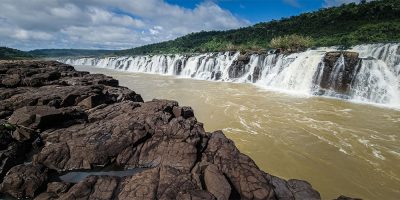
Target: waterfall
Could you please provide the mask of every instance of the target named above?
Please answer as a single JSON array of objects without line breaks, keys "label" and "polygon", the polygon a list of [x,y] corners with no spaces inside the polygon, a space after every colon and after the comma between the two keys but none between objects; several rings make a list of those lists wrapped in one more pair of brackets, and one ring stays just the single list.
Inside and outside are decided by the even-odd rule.
[{"label": "waterfall", "polygon": [[128,56],[96,58],[79,58],[59,59],[63,63],[74,65],[84,65],[130,72],[135,72],[170,75],[186,78],[191,78],[205,80],[251,83],[264,88],[306,95],[319,95],[343,98],[359,102],[379,104],[391,107],[400,108],[400,49],[399,44],[370,44],[354,46],[349,51],[358,53],[359,61],[351,67],[346,63],[345,57],[342,53],[331,67],[327,66],[324,60],[327,52],[337,52],[338,48],[334,47],[328,48],[321,48],[287,55],[279,54],[251,54],[244,58],[239,52],[227,52],[184,55],[179,54],[163,55]]}]

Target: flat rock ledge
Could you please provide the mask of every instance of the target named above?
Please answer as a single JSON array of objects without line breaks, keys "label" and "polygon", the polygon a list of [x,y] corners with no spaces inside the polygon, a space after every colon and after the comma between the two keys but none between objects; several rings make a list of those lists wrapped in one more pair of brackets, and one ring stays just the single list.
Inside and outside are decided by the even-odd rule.
[{"label": "flat rock ledge", "polygon": [[[320,199],[320,195],[307,181],[281,179],[260,170],[251,158],[239,152],[234,143],[220,131],[209,133],[204,131],[203,124],[197,121],[191,108],[179,106],[176,101],[162,100],[155,99],[144,103],[140,95],[127,88],[119,86],[117,80],[104,75],[75,71],[72,66],[52,61],[0,61],[0,170],[1,194],[16,198],[47,199],[274,199]],[[84,178],[76,183],[63,182],[60,176],[72,171],[102,171],[110,168],[122,170],[141,168],[140,172],[127,176],[94,175]]]}]

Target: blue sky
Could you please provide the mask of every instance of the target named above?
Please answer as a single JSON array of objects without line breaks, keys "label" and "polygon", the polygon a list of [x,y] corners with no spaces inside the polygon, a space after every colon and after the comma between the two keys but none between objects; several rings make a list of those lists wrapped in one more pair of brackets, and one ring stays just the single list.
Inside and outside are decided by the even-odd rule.
[{"label": "blue sky", "polygon": [[[313,0],[216,0],[211,2],[218,4],[222,8],[228,10],[238,17],[249,20],[253,24],[255,23],[269,21],[275,19],[280,19],[283,17],[287,17],[297,15],[306,12],[314,11],[327,6],[327,2],[337,5],[348,2],[349,1],[335,1]],[[194,8],[203,1],[201,0],[168,0],[166,1],[172,4],[176,4],[188,8]]]},{"label": "blue sky", "polygon": [[192,32],[216,30],[226,30],[249,26],[253,24],[296,15],[306,12],[317,10],[324,7],[338,6],[344,3],[359,2],[359,0],[28,0],[1,0],[0,13],[0,46],[6,46],[26,50],[42,48],[70,48],[93,49],[125,49],[158,42],[174,39]]}]

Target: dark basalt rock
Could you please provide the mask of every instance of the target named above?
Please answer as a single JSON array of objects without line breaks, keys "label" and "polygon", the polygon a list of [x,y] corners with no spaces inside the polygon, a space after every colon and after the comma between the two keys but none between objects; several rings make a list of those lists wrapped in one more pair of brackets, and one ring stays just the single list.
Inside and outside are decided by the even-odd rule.
[{"label": "dark basalt rock", "polygon": [[27,165],[17,165],[10,170],[7,174],[2,183],[0,187],[1,191],[7,193],[16,198],[33,198],[44,184],[46,183],[47,177],[47,170],[39,166]]},{"label": "dark basalt rock", "polygon": [[244,55],[239,55],[237,59],[234,61],[233,62],[229,68],[228,72],[229,78],[238,78],[243,76],[246,72],[247,71],[246,66],[250,61],[250,54],[242,54]]},{"label": "dark basalt rock", "polygon": [[359,198],[354,198],[341,195],[342,196],[340,196],[334,200],[363,200]]},{"label": "dark basalt rock", "polygon": [[320,80],[316,77],[313,79],[316,81],[321,81],[318,83],[314,83],[322,89],[335,91],[336,93],[347,95],[353,80],[356,76],[359,70],[360,61],[359,54],[355,52],[339,51],[337,52],[327,52],[324,57],[323,61],[324,65],[320,66],[320,70],[317,76],[322,78]]},{"label": "dark basalt rock", "polygon": [[180,59],[175,63],[174,70],[174,74],[179,75],[181,74],[182,70],[182,68],[183,64],[181,60]]},{"label": "dark basalt rock", "polygon": [[261,68],[258,66],[257,65],[254,69],[252,77],[252,80],[251,80],[253,83],[260,79],[261,75]]},{"label": "dark basalt rock", "polygon": [[[0,120],[0,181],[1,182],[6,174],[12,167],[16,165],[21,164],[26,160],[26,155],[32,148],[32,142],[39,136],[34,136],[25,132],[30,132],[25,130],[21,127],[12,125]],[[25,134],[28,136],[19,136]],[[41,146],[38,143],[37,146]]]},{"label": "dark basalt rock", "polygon": [[213,71],[211,75],[211,79],[214,80],[220,80],[222,75],[222,72],[220,71]]},{"label": "dark basalt rock", "polygon": [[2,79],[1,84],[7,87],[15,87],[19,85],[21,81],[21,79],[20,75],[16,74],[12,74],[12,75],[7,76],[3,78]]},{"label": "dark basalt rock", "polygon": [[73,184],[68,183],[58,182],[51,182],[47,184],[47,191],[42,193],[35,198],[35,200],[51,200],[60,199],[61,196],[69,190],[72,185]]},{"label": "dark basalt rock", "polygon": [[[319,194],[306,181],[292,180],[287,181],[262,172],[249,157],[239,152],[232,141],[227,138],[221,131],[210,133],[205,132],[203,125],[196,120],[193,110],[189,107],[180,107],[176,101],[156,100],[144,102],[140,95],[126,88],[118,86],[118,81],[103,75],[91,75],[84,72],[77,72],[70,66],[55,62],[0,62],[0,75],[7,77],[16,74],[26,77],[40,77],[40,85],[27,85],[21,81],[19,87],[13,88],[4,85],[0,85],[0,111],[11,113],[1,116],[16,127],[12,130],[7,130],[0,154],[2,160],[1,179],[7,173],[2,185],[2,192],[19,198],[26,197],[40,199],[259,199],[320,199]],[[120,169],[145,168],[141,172],[122,177],[112,176],[91,176],[72,186],[57,179],[62,173],[74,170],[96,170],[112,166]],[[238,60],[241,66],[249,62],[249,57],[241,56]],[[17,165],[30,159],[20,155],[33,155],[31,164]],[[29,146],[25,149],[14,147],[21,144]],[[15,157],[20,161],[8,164]],[[47,180],[56,181],[47,184]],[[240,74],[239,70],[231,73]],[[48,75],[55,71],[60,73]],[[19,153],[5,153],[10,151]]]},{"label": "dark basalt rock", "polygon": [[224,176],[218,169],[216,165],[210,164],[205,168],[204,173],[204,180],[206,188],[206,189],[218,199],[229,199],[231,192],[231,187],[229,183]]}]

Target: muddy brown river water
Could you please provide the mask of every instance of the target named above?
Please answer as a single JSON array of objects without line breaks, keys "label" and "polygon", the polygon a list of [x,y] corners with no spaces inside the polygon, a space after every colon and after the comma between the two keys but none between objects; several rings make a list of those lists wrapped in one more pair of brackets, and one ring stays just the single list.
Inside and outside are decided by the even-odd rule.
[{"label": "muddy brown river water", "polygon": [[119,80],[121,85],[128,87],[142,95],[145,101],[155,98],[171,99],[176,100],[182,105],[188,105],[193,108],[198,121],[203,122],[207,131],[222,130],[232,140],[242,152],[250,156],[260,168],[269,173],[288,179],[294,178],[308,180],[321,194],[323,199],[333,199],[341,194],[366,199],[400,199],[400,111],[371,105],[357,104],[342,100],[318,97],[295,96],[274,91],[267,91],[248,84],[241,84],[205,81],[139,73],[130,73],[90,67],[75,67],[80,70],[109,75]]}]

